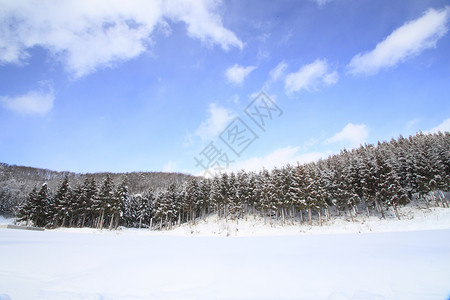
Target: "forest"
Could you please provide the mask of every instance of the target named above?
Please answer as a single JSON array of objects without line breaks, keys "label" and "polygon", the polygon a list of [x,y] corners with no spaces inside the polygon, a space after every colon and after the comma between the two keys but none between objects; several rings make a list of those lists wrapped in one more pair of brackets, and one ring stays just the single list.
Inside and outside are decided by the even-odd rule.
[{"label": "forest", "polygon": [[180,173],[152,172],[108,173],[110,172],[96,173],[86,173],[86,174],[64,171],[60,172],[51,170],[31,167],[11,165],[4,163],[0,163],[0,216],[11,217],[15,215],[19,206],[35,186],[40,187],[43,183],[47,183],[48,188],[53,191],[57,189],[66,176],[69,180],[71,185],[75,186],[83,183],[86,178],[93,179],[97,182],[103,182],[108,175],[116,186],[126,177],[128,189],[131,194],[136,194],[144,192],[151,187],[155,191],[166,189],[167,186],[172,183],[179,185],[193,176]]},{"label": "forest", "polygon": [[401,136],[388,142],[379,142],[375,145],[364,145],[350,151],[346,150],[322,160],[306,164],[288,165],[268,171],[252,172],[223,173],[212,178],[192,177],[184,181],[170,183],[166,188],[157,190],[151,187],[141,193],[129,193],[129,178],[125,177],[116,185],[108,174],[102,182],[97,182],[94,177],[86,177],[83,182],[72,186],[67,175],[53,192],[45,182],[40,188],[34,188],[20,205],[17,211],[18,220],[29,225],[51,228],[64,227],[84,227],[116,229],[120,226],[146,228],[157,230],[166,229],[187,222],[194,224],[212,214],[224,219],[237,221],[254,216],[262,217],[265,223],[278,222],[282,224],[313,223],[320,224],[334,214],[346,214],[352,221],[358,214],[377,215],[384,219],[387,213],[400,219],[398,208],[412,201],[423,201],[427,205],[449,207],[447,200],[450,184],[450,132],[433,134],[418,134],[405,138]]}]

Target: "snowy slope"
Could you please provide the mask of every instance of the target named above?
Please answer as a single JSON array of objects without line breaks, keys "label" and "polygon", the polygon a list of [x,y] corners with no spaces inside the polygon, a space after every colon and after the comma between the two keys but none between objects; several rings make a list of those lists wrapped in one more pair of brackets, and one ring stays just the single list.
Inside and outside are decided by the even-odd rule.
[{"label": "snowy slope", "polygon": [[[132,229],[120,228],[117,234],[124,235],[192,236],[273,236],[316,234],[350,233],[383,232],[408,231],[439,229],[450,229],[450,209],[446,208],[432,207],[430,209],[420,208],[416,206],[400,207],[401,220],[397,220],[395,217],[391,216],[386,219],[381,219],[377,216],[372,216],[368,217],[361,214],[352,222],[349,217],[344,216],[331,218],[328,222],[324,221],[320,227],[317,219],[313,219],[313,226],[309,226],[307,222],[301,223],[297,222],[293,225],[287,224],[283,225],[279,222],[270,224],[269,221],[265,224],[263,218],[250,216],[246,219],[232,220],[218,219],[216,215],[209,216],[204,220],[198,219],[196,225],[184,224],[175,227],[171,230],[163,230],[163,231],[143,229]],[[68,232],[103,233],[108,232],[108,230],[101,231],[96,229],[61,228],[56,231]]]},{"label": "snowy slope", "polygon": [[445,208],[433,207],[429,209],[419,209],[416,207],[404,207],[399,209],[402,216],[401,221],[394,217],[390,217],[386,219],[381,219],[377,216],[368,216],[360,215],[352,222],[349,217],[344,216],[331,218],[329,221],[324,221],[320,227],[317,219],[313,221],[313,226],[308,225],[307,222],[301,224],[297,223],[283,225],[279,222],[271,224],[266,220],[266,225],[264,225],[264,220],[261,218],[247,217],[247,221],[243,220],[234,221],[229,219],[227,223],[224,219],[218,220],[216,216],[212,216],[204,220],[200,220],[196,226],[191,226],[187,224],[177,227],[173,230],[164,232],[163,234],[178,235],[225,236],[250,236],[320,234],[343,233],[386,232],[423,230],[430,229],[450,229],[450,209]]}]

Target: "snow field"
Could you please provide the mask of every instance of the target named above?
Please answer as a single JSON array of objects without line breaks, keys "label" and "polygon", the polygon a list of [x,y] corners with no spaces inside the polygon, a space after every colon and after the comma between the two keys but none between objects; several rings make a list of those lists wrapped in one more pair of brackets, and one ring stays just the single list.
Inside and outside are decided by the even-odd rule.
[{"label": "snow field", "polygon": [[[402,211],[402,220],[390,219],[380,221],[378,217],[362,218],[353,223],[344,217],[335,219],[324,226],[264,226],[260,220],[217,222],[217,217],[213,216],[195,226],[183,225],[171,231],[127,230],[116,231],[87,229],[63,229],[40,232],[0,228],[0,299],[90,299],[201,299],[290,299],[370,300],[393,299],[450,299],[450,210],[441,208],[421,209],[405,207]],[[3,224],[13,221],[2,219]]]}]

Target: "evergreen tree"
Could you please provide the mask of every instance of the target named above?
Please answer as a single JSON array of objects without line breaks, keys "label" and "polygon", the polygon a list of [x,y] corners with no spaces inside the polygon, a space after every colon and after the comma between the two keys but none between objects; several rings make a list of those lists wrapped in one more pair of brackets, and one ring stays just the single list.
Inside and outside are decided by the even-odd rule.
[{"label": "evergreen tree", "polygon": [[208,209],[210,205],[209,201],[210,197],[211,187],[211,183],[209,179],[206,178],[199,181],[199,187],[198,185],[199,190],[198,201],[198,206],[201,210],[202,219],[205,219]]},{"label": "evergreen tree", "polygon": [[65,227],[66,220],[69,214],[69,209],[70,189],[68,176],[66,175],[63,181],[58,189],[56,194],[54,198],[54,203],[51,211],[52,217],[54,223],[54,227],[59,227],[57,226]]},{"label": "evergreen tree", "polygon": [[306,207],[306,202],[305,200],[306,196],[306,192],[305,188],[307,183],[306,182],[306,176],[304,168],[302,165],[298,164],[295,168],[292,169],[291,176],[291,183],[289,189],[289,195],[294,209],[298,209],[300,213],[301,218],[303,218],[302,212]]},{"label": "evergreen tree", "polygon": [[400,217],[397,209],[398,205],[406,204],[409,199],[406,192],[400,184],[400,178],[393,167],[391,165],[389,161],[383,161],[381,168],[382,171],[380,181],[379,189],[378,193],[380,199],[383,199],[383,202],[386,207],[393,207],[396,216],[399,220]]},{"label": "evergreen tree", "polygon": [[83,183],[83,184],[79,186],[75,193],[78,200],[78,204],[76,210],[77,214],[80,219],[79,222],[81,227],[84,227],[87,219],[89,223],[92,216],[93,201],[97,192],[96,187],[95,180],[93,179],[86,178]]},{"label": "evergreen tree", "polygon": [[259,184],[260,182],[260,207],[262,211],[264,218],[264,222],[266,225],[266,218],[268,214],[271,222],[272,208],[272,193],[273,189],[271,188],[272,182],[270,173],[267,170],[263,169],[263,170],[260,174],[261,178]]},{"label": "evergreen tree", "polygon": [[[114,199],[111,204],[111,208],[110,209],[112,218],[111,221],[110,228],[111,230],[114,226],[115,230],[119,225],[124,215],[125,210],[124,206],[129,200],[129,194],[128,187],[126,183],[126,182],[125,178],[118,187]],[[144,217],[145,215],[141,216]]]},{"label": "evergreen tree", "polygon": [[219,215],[221,199],[220,188],[220,181],[219,177],[216,176],[212,179],[211,183],[211,187],[209,197],[209,201],[210,205],[215,212]]},{"label": "evergreen tree", "polygon": [[37,200],[38,195],[36,185],[29,194],[25,201],[23,201],[19,208],[17,216],[17,221],[26,221],[26,226],[30,226],[30,222],[33,218],[33,208],[34,204]]},{"label": "evergreen tree", "polygon": [[96,225],[97,228],[102,229],[104,224],[105,217],[107,218],[112,211],[111,209],[113,208],[115,204],[114,185],[111,178],[108,174],[103,183],[99,191],[98,197],[95,202],[94,207],[98,214],[98,221]]},{"label": "evergreen tree", "polygon": [[140,220],[141,214],[140,216],[141,212],[140,210],[142,198],[143,198],[141,194],[136,194],[138,195],[132,195],[124,204],[124,215],[123,220],[126,226],[131,227],[135,227],[140,225],[136,225]]},{"label": "evergreen tree", "polygon": [[226,222],[228,218],[228,206],[229,198],[228,200],[229,190],[229,184],[228,175],[227,173],[223,173],[220,178],[219,183],[219,197],[218,201],[219,205],[219,214],[220,216],[220,211],[222,211],[221,216],[225,218]]},{"label": "evergreen tree", "polygon": [[252,202],[252,191],[250,185],[250,179],[247,173],[242,170],[237,175],[237,197],[240,202],[241,208],[242,213],[244,214],[244,217],[247,221],[248,212]]},{"label": "evergreen tree", "polygon": [[240,201],[239,196],[238,184],[236,180],[236,176],[234,172],[232,172],[229,177],[228,180],[228,191],[227,195],[228,203],[228,209],[229,213],[233,220],[234,219],[238,219],[242,210],[241,202]]},{"label": "evergreen tree", "polygon": [[187,220],[190,220],[194,225],[197,213],[197,209],[200,202],[199,188],[197,179],[193,178],[187,182],[187,184],[185,190],[185,203],[184,201],[185,210],[187,213]]},{"label": "evergreen tree", "polygon": [[87,204],[85,197],[85,184],[83,183],[78,185],[72,189],[70,205],[71,216],[71,220],[69,222],[71,226],[82,227],[84,226],[85,216],[85,212]]},{"label": "evergreen tree", "polygon": [[[137,220],[139,223],[138,227],[141,228],[143,223],[144,224],[149,224],[148,220],[147,219],[147,215],[149,208],[149,204],[146,198],[144,197],[140,194],[134,196],[135,204],[135,210],[136,210],[133,214],[133,221],[132,223]],[[129,199],[124,202],[128,203]]]},{"label": "evergreen tree", "polygon": [[36,226],[41,227],[45,226],[51,221],[53,216],[49,210],[50,204],[52,200],[47,184],[48,183],[44,183],[41,188],[35,200],[32,204],[31,211],[31,218]]}]

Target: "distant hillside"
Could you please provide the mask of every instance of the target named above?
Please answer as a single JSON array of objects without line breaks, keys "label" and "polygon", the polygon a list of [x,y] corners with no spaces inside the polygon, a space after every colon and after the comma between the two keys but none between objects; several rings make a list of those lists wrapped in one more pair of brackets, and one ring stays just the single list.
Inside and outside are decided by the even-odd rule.
[{"label": "distant hillside", "polygon": [[67,174],[72,187],[82,183],[86,177],[93,178],[99,183],[103,182],[107,175],[109,174],[113,181],[117,186],[125,177],[131,194],[135,194],[142,193],[150,187],[156,191],[166,188],[169,184],[174,183],[178,185],[182,183],[193,176],[179,173],[151,172],[112,173],[92,173],[82,174],[70,172],[60,172],[44,169],[30,167],[11,165],[0,163],[0,215],[5,214],[9,214],[8,207],[12,207],[21,202],[28,194],[34,186],[40,187],[46,181],[51,191],[55,190]]}]

